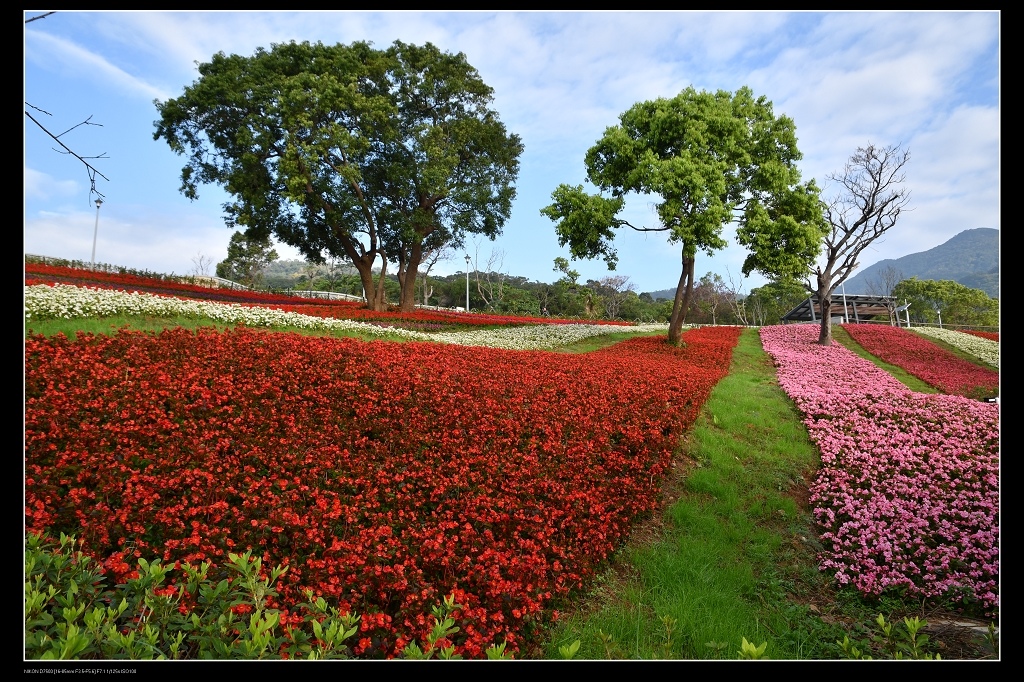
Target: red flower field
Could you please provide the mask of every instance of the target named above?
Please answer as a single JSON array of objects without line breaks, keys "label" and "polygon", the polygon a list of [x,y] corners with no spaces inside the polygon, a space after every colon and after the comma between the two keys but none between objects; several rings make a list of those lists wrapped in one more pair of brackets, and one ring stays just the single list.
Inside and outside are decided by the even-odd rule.
[{"label": "red flower field", "polygon": [[967,330],[963,330],[963,332],[969,334],[982,338],[998,342],[999,340],[999,332],[992,332],[972,330]]},{"label": "red flower field", "polygon": [[588,355],[509,351],[435,344],[371,342],[241,330],[228,333],[169,330],[157,335],[121,331],[113,337],[29,337],[25,350],[26,530],[73,534],[120,579],[137,556],[223,565],[227,553],[254,549],[267,566],[288,565],[280,587],[280,606],[300,601],[304,587],[364,615],[357,654],[366,657],[394,656],[424,629],[423,617],[443,594],[458,593],[463,627],[455,641],[461,654],[478,658],[487,644],[505,641],[517,652],[571,592],[584,586],[637,520],[656,509],[660,483],[681,434],[690,427],[713,387],[727,372],[739,328],[710,327],[686,332],[684,349],[671,346],[662,338],[639,338]]},{"label": "red flower field", "polygon": [[[384,311],[370,311],[360,301],[316,299],[309,299],[286,294],[211,287],[185,283],[172,279],[161,279],[130,274],[105,273],[60,266],[25,263],[25,284],[64,284],[115,289],[125,291],[138,291],[160,295],[266,307],[318,317],[374,322],[390,325],[418,327],[427,324],[449,327],[455,326],[496,327],[548,324],[579,323],[581,320],[477,313],[424,309],[401,311],[395,308]],[[594,319],[586,323],[628,326],[629,322]]]},{"label": "red flower field", "polygon": [[931,342],[902,328],[882,325],[860,324],[847,324],[842,326],[857,343],[870,353],[883,360],[903,369],[945,393],[970,397],[975,392],[997,390],[999,385],[999,372],[979,366],[961,358]]}]

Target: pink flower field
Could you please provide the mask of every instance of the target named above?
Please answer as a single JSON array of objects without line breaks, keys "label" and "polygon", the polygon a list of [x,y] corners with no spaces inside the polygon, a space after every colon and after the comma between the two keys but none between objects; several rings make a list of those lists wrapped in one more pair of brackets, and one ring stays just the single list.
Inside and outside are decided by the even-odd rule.
[{"label": "pink flower field", "polygon": [[820,559],[822,569],[834,572],[837,581],[872,597],[891,591],[924,598],[946,598],[965,606],[978,605],[989,614],[998,608],[999,594],[999,406],[958,396],[921,394],[911,391],[890,375],[838,344],[826,347],[817,344],[818,329],[810,324],[761,328],[762,343],[777,367],[779,382],[804,415],[811,438],[821,451],[822,466],[811,490],[811,502],[825,548]]}]

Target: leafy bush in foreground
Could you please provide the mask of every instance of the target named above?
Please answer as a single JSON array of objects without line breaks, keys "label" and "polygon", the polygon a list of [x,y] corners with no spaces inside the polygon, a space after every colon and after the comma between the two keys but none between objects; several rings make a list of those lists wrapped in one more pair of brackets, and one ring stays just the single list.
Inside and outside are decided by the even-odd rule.
[{"label": "leafy bush in foreground", "polygon": [[[324,600],[307,593],[308,603],[299,604],[292,612],[268,607],[268,599],[277,595],[273,585],[288,570],[279,566],[264,572],[261,560],[250,553],[229,556],[227,576],[219,580],[211,576],[211,564],[166,566],[140,558],[138,568],[126,582],[108,588],[101,568],[86,555],[74,550],[75,538],[62,534],[58,543],[48,541],[38,534],[28,534],[25,552],[25,658],[46,660],[91,659],[234,659],[301,658],[305,660],[351,658],[350,642],[360,630],[360,616],[328,607]],[[459,630],[451,615],[461,609],[453,594],[432,608],[431,626],[420,643],[411,642],[403,652],[403,658],[460,658],[446,638]],[[487,658],[507,658],[504,643],[486,649]]]}]

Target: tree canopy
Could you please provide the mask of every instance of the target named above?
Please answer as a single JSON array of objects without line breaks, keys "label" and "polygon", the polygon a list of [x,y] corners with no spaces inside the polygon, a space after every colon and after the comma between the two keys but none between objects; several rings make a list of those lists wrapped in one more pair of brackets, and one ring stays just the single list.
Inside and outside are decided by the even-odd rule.
[{"label": "tree canopy", "polygon": [[749,295],[743,303],[745,310],[750,316],[750,323],[759,325],[772,324],[778,324],[782,316],[808,298],[805,286],[795,278],[782,278],[770,281],[758,288],[752,289]]},{"label": "tree canopy", "polygon": [[[552,194],[553,203],[540,212],[555,222],[560,245],[569,246],[572,258],[604,258],[611,270],[616,266],[615,230],[623,226],[639,231],[667,232],[668,242],[681,245],[682,268],[670,321],[669,340],[677,344],[692,293],[696,252],[702,251],[710,255],[728,245],[722,235],[724,225],[738,221],[737,239],[751,250],[743,269],[778,276],[804,272],[817,255],[824,228],[817,188],[813,181],[802,185],[796,163],[800,158],[792,119],[774,115],[771,102],[743,87],[735,93],[698,91],[690,87],[671,99],[661,98],[637,104],[619,116],[619,125],[610,127],[585,156],[587,179],[602,192],[588,195],[581,186],[560,185]],[[655,207],[660,225],[653,227],[635,226],[618,216],[629,192],[660,197]]]},{"label": "tree canopy", "polygon": [[[250,57],[219,53],[199,68],[200,77],[180,97],[156,103],[160,116],[153,139],[163,138],[175,152],[189,157],[182,173],[182,193],[195,200],[200,183],[221,184],[233,198],[224,207],[230,224],[240,224],[255,237],[275,236],[317,264],[331,256],[348,258],[358,270],[370,307],[384,307],[386,263],[397,263],[403,308],[414,306],[414,280],[424,252],[462,242],[467,232],[495,238],[510,215],[522,146],[519,136],[508,133],[490,106],[492,91],[462,54],[445,53],[429,43],[419,47],[397,41],[384,51],[363,42],[329,45],[292,42],[259,49]],[[382,264],[375,282],[372,268],[378,256]]]},{"label": "tree canopy", "polygon": [[218,277],[234,280],[251,287],[258,286],[262,281],[267,266],[272,262],[278,259],[278,254],[271,246],[269,238],[252,238],[241,232],[237,231],[232,234],[228,247],[226,259],[216,265],[216,273]]},{"label": "tree canopy", "polygon": [[904,301],[910,304],[909,311],[911,318],[919,322],[933,323],[941,319],[943,324],[958,326],[999,326],[999,303],[997,299],[992,298],[983,290],[971,288],[952,280],[923,280],[913,277],[900,281],[893,289],[893,295],[897,301]]}]

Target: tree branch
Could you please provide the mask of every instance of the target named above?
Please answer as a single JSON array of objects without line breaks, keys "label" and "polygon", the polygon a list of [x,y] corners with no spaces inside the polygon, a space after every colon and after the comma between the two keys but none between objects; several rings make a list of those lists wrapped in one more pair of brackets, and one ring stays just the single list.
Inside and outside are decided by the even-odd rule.
[{"label": "tree branch", "polygon": [[[51,132],[27,111],[25,111],[25,115],[42,130],[59,144],[66,151],[54,150],[60,153],[66,153],[71,155],[78,159],[86,167],[88,176],[90,180],[90,197],[95,194],[102,198],[105,196],[96,189],[96,177],[98,176],[109,182],[108,178],[100,172],[91,164],[85,159],[91,159],[108,158],[104,153],[97,156],[84,157],[78,154],[65,145],[58,137],[82,125],[102,125],[90,122],[91,116],[84,121],[56,136]],[[26,105],[44,113],[49,113],[26,102]]]},{"label": "tree branch", "polygon": [[665,226],[656,228],[638,227],[634,226],[627,221],[620,219],[616,221],[621,225],[624,225],[636,231],[643,232],[652,232],[667,231],[672,228]]},{"label": "tree branch", "polygon": [[56,11],[50,11],[40,15],[24,20],[26,24],[36,20],[43,19],[51,15],[56,13]]}]

